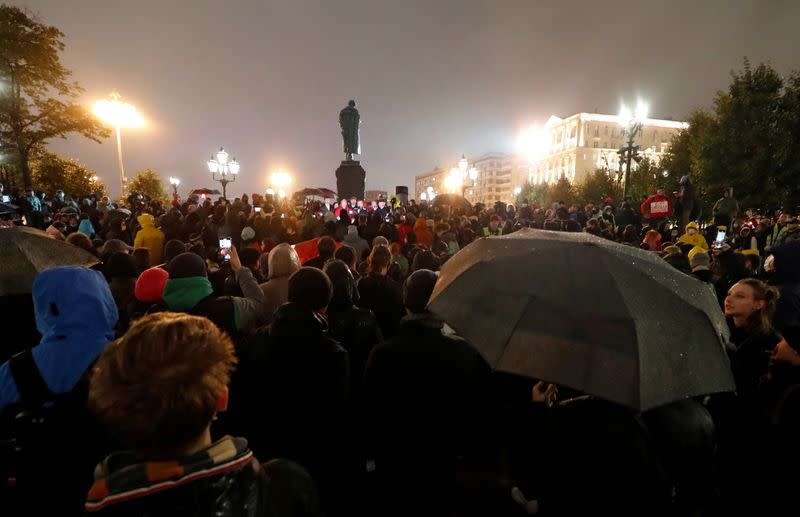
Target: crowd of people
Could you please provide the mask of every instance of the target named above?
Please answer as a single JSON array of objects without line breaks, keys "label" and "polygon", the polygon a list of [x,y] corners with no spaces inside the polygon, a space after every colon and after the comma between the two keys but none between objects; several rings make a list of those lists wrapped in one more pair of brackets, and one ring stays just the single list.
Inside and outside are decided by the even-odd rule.
[{"label": "crowd of people", "polygon": [[[707,221],[692,221],[661,188],[635,204],[631,199],[581,204],[456,205],[345,199],[288,204],[270,196],[243,196],[232,201],[196,196],[168,203],[132,193],[123,204],[98,195],[76,200],[59,191],[50,199],[33,191],[8,196],[23,217],[7,217],[4,225],[26,224],[96,255],[96,266],[54,268],[39,275],[31,291],[36,328],[20,329],[30,317],[7,310],[2,324],[36,340],[5,339],[0,355],[0,469],[9,481],[0,490],[0,506],[22,513],[137,515],[566,515],[791,515],[797,477],[794,467],[800,455],[800,221],[788,211],[767,215],[742,210],[727,190]],[[652,252],[715,291],[732,332],[728,350],[737,392],[678,402],[641,413],[541,381],[494,373],[479,353],[426,307],[443,264],[474,240],[511,234],[523,228],[586,233]]]}]

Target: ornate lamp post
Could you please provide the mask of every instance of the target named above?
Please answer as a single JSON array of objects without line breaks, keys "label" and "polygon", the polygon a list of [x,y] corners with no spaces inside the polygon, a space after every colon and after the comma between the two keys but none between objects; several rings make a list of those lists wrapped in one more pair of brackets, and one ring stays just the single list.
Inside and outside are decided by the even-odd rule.
[{"label": "ornate lamp post", "polygon": [[642,129],[648,113],[648,106],[640,100],[634,112],[633,112],[623,104],[618,115],[619,122],[622,127],[623,134],[628,136],[627,144],[618,151],[620,158],[620,170],[621,172],[623,160],[626,162],[626,168],[623,179],[620,174],[620,178],[623,182],[623,200],[627,198],[629,193],[629,181],[631,173],[631,164],[632,160],[638,163],[643,159],[639,154],[640,146],[634,145],[634,141],[637,135]]},{"label": "ornate lamp post", "polygon": [[178,186],[180,185],[180,181],[178,178],[174,177],[169,177],[169,183],[172,185],[173,189],[173,199],[176,200],[178,199]]},{"label": "ornate lamp post", "polygon": [[[458,163],[458,168],[451,171],[451,175],[455,173],[455,170],[460,175],[462,192],[461,190],[462,197],[466,197],[466,192],[468,188],[475,188],[477,178],[479,173],[478,169],[474,166],[470,167],[468,161],[462,153],[462,156]],[[469,180],[469,183],[466,181]]]},{"label": "ornate lamp post", "polygon": [[216,159],[213,154],[207,163],[209,172],[211,172],[213,180],[218,182],[222,185],[223,193],[223,199],[227,199],[226,192],[226,188],[229,183],[235,182],[241,165],[234,158],[228,162],[228,154],[222,146],[220,149],[216,154]]}]

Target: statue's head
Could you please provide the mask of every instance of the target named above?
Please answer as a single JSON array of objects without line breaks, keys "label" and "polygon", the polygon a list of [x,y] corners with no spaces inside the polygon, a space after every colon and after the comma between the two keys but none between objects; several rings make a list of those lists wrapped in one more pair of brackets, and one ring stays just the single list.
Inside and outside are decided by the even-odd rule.
[{"label": "statue's head", "polygon": [[350,100],[348,103],[349,108],[350,107],[354,107],[356,106],[356,102],[354,100]]}]

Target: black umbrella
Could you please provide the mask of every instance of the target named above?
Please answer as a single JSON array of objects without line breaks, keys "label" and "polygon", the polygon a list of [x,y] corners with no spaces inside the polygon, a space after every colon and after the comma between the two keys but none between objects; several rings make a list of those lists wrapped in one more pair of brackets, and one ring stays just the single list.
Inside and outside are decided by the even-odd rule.
[{"label": "black umbrella", "polygon": [[433,206],[449,206],[453,209],[459,209],[469,211],[473,206],[462,196],[458,194],[441,194],[436,196],[432,202]]},{"label": "black umbrella", "polygon": [[526,228],[504,237],[481,239],[464,248],[444,265],[428,308],[440,316],[462,336],[469,340],[495,369],[561,384],[641,411],[689,397],[735,389],[724,344],[728,339],[727,326],[711,287],[676,270],[654,254],[584,234],[552,232]]},{"label": "black umbrella", "polygon": [[71,265],[90,266],[98,262],[97,258],[89,252],[70,244],[53,238],[39,230],[23,227],[4,228],[0,227],[0,296],[30,293],[34,279],[42,271],[56,267]]},{"label": "black umbrella", "polygon": [[189,196],[194,195],[204,195],[208,196],[215,195],[221,195],[221,194],[218,190],[214,189],[204,188],[199,188],[201,189],[196,189],[190,192]]}]

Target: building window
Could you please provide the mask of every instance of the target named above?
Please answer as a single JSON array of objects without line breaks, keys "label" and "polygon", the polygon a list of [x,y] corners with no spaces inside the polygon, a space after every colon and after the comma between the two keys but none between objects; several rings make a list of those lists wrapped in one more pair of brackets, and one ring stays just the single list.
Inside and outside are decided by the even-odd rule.
[{"label": "building window", "polygon": [[599,148],[599,143],[598,141],[594,141],[593,144],[593,148]]},{"label": "building window", "polygon": [[599,137],[599,126],[595,128],[594,136],[597,137]]},{"label": "building window", "polygon": [[609,130],[608,126],[604,126],[605,130],[604,131],[605,135],[608,135],[609,134]]}]

